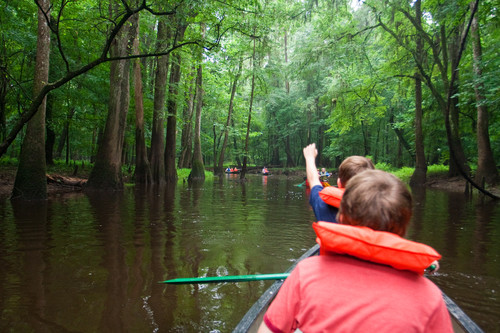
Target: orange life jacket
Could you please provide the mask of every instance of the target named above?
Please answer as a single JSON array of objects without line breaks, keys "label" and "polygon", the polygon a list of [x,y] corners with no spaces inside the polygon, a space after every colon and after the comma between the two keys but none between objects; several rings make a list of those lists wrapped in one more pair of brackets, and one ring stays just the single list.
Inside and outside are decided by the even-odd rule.
[{"label": "orange life jacket", "polygon": [[312,224],[317,236],[316,241],[320,246],[320,254],[325,255],[329,253],[346,254],[368,261],[388,265],[400,270],[408,270],[423,275],[424,271],[435,261],[440,259],[442,256],[431,247],[427,245],[405,239],[393,233],[382,231],[376,231],[368,227],[345,225],[321,221]]},{"label": "orange life jacket", "polygon": [[319,195],[324,202],[334,207],[339,208],[341,199],[342,199],[345,189],[332,186],[328,186],[319,192]]}]

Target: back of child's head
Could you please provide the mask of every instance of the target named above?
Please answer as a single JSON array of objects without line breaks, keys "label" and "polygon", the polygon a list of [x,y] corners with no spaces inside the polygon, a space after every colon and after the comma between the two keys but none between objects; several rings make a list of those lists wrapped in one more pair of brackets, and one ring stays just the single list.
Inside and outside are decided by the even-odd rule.
[{"label": "back of child's head", "polygon": [[412,197],[407,187],[403,182],[393,175],[383,171],[377,170],[367,170],[351,178],[346,187],[339,209],[340,223],[352,225],[366,226],[376,230],[392,232],[401,236],[405,235],[412,213]]},{"label": "back of child's head", "polygon": [[350,179],[361,172],[367,170],[371,170],[375,169],[373,162],[368,158],[362,156],[358,156],[354,155],[347,158],[343,161],[339,167],[338,173],[338,177],[343,187],[345,187]]}]

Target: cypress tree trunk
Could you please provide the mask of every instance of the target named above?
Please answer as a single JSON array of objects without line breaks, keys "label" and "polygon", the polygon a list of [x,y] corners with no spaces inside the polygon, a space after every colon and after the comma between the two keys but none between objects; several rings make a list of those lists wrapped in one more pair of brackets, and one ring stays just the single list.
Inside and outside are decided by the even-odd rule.
[{"label": "cypress tree trunk", "polygon": [[[468,176],[470,173],[470,168],[467,163],[460,137],[459,123],[460,116],[458,103],[459,103],[458,97],[452,97],[449,107],[449,122],[451,131],[449,132],[450,147],[455,158],[450,161],[449,177],[461,175],[460,174],[457,164],[460,164],[462,169]],[[462,29],[458,29],[451,37],[451,42],[449,45],[449,52],[451,64],[451,73],[456,72],[456,79],[452,86],[448,88],[452,90],[452,96],[458,96],[459,90],[459,67],[458,69],[459,63],[458,55],[460,36],[459,32]]]},{"label": "cypress tree trunk", "polygon": [[[182,56],[180,52],[176,52],[174,56],[170,77],[169,92],[169,96],[167,106],[168,111],[167,126],[165,148],[165,177],[167,182],[174,183],[177,181],[176,162],[175,164],[176,152],[177,110],[178,88],[181,76],[181,64]],[[184,33],[187,27],[186,23],[180,23],[178,26],[176,43],[183,40]]]},{"label": "cypress tree trunk", "polygon": [[[152,181],[152,175],[147,155],[144,133],[144,120],[143,93],[141,67],[140,59],[135,59],[133,63],[134,83],[135,109],[136,131],[135,129],[136,151],[135,182],[138,184],[150,184]],[[133,54],[139,54],[139,13],[138,13],[131,17],[134,38],[133,43]]]},{"label": "cypress tree trunk", "polygon": [[[474,87],[477,105],[477,142],[478,164],[475,177],[476,183],[481,184],[483,179],[488,183],[495,184],[498,180],[498,172],[491,147],[488,127],[489,127],[488,109],[484,102],[485,98],[482,92],[483,91],[481,62],[482,62],[482,52],[477,15],[474,15],[471,26],[471,35],[473,55],[473,65],[476,83]],[[474,4],[472,1],[470,5],[472,12]]]},{"label": "cypress tree trunk", "polygon": [[[422,84],[420,75],[417,70],[415,81],[415,155],[416,159],[415,170],[410,179],[410,185],[415,185],[419,186],[423,185],[426,181],[427,164],[426,163],[422,125],[423,114],[422,107]],[[421,37],[417,32],[416,39],[416,55],[421,64],[423,60],[423,45]],[[417,27],[421,28],[421,1],[417,0],[414,5],[416,14],[415,19]]]},{"label": "cypress tree trunk", "polygon": [[[194,101],[196,89],[196,75],[193,75],[193,78],[189,86],[189,90],[187,94],[187,104],[183,110],[183,121],[184,125],[182,129],[181,140],[181,151],[178,162],[178,168],[191,168],[192,160],[192,121],[194,109]],[[196,73],[196,69],[194,67],[191,71]]]},{"label": "cypress tree trunk", "polygon": [[[202,69],[202,61],[203,49],[200,48],[199,61],[198,69],[197,70],[195,94],[196,98],[196,113],[195,118],[194,141],[192,168],[188,180],[193,181],[199,180],[201,181],[205,179],[205,171],[201,147],[201,115],[203,104],[203,96],[204,94],[202,80],[203,76]],[[206,25],[202,24],[202,36],[204,39],[205,33],[205,26]],[[215,161],[215,154],[214,159]]]},{"label": "cypress tree trunk", "polygon": [[[95,165],[91,172],[86,188],[96,190],[123,190],[123,181],[121,169],[122,163],[122,155],[126,122],[126,118],[129,105],[129,74],[130,60],[119,60],[111,62],[110,67],[110,95],[107,119],[102,139],[98,148]],[[130,25],[125,24],[113,42],[110,49],[110,53],[112,57],[123,56],[127,56],[127,50]]]},{"label": "cypress tree trunk", "polygon": [[[255,85],[255,62],[256,42],[254,37],[253,41],[253,45],[252,64],[253,69],[251,85],[251,93],[249,106],[249,110],[247,124],[247,130],[246,134],[245,145],[242,170],[240,175],[240,179],[245,179],[245,175],[247,170],[247,164],[248,154],[249,140],[251,121],[251,117],[253,104]],[[255,28],[254,33],[255,35]]]},{"label": "cypress tree trunk", "polygon": [[201,114],[203,103],[203,95],[204,93],[202,85],[202,64],[200,63],[198,67],[197,73],[196,86],[196,111],[195,122],[194,145],[192,167],[191,172],[189,176],[189,180],[204,180],[205,178],[203,157],[201,147]]},{"label": "cypress tree trunk", "polygon": [[[47,197],[46,165],[45,152],[45,120],[46,96],[43,100],[36,113],[28,123],[25,136],[22,144],[18,168],[12,194],[12,198],[18,198],[27,200],[46,199]],[[42,10],[50,17],[50,0],[39,0],[38,21],[37,49],[34,82],[34,95],[36,95],[48,81],[49,67],[50,43],[50,27]]]},{"label": "cypress tree trunk", "polygon": [[[153,121],[151,144],[151,155],[150,159],[153,183],[160,184],[165,182],[164,146],[164,128],[165,98],[167,78],[169,55],[157,57],[157,65],[154,86],[154,98]],[[157,50],[161,50],[168,41],[170,33],[164,21],[166,18],[160,18],[158,23],[157,42]]]}]

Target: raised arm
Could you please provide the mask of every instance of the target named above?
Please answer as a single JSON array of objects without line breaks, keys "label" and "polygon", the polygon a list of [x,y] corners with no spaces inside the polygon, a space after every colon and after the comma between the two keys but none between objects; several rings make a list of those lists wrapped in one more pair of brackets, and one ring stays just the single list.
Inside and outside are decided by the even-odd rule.
[{"label": "raised arm", "polygon": [[303,152],[306,164],[306,174],[307,178],[310,188],[314,187],[316,185],[321,185],[320,179],[317,170],[315,160],[318,153],[314,142],[303,149]]}]

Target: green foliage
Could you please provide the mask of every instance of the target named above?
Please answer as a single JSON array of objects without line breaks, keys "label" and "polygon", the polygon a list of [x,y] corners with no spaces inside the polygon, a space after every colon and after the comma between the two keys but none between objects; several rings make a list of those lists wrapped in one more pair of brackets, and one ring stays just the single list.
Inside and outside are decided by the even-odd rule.
[{"label": "green foliage", "polygon": [[54,159],[54,165],[47,165],[47,172],[50,174],[58,174],[75,176],[76,177],[87,178],[92,168],[91,164],[87,162],[82,160],[78,161],[79,160],[74,160],[67,164],[64,160]]},{"label": "green foliage", "polygon": [[[413,166],[415,97],[414,78],[416,70],[415,51],[417,31],[407,15],[415,15],[411,3],[396,0],[384,1],[375,0],[352,8],[347,1],[264,1],[219,2],[211,1],[181,3],[174,19],[182,18],[190,22],[184,39],[197,42],[175,50],[182,53],[182,78],[179,88],[179,116],[187,105],[187,96],[194,72],[200,62],[199,55],[202,22],[207,28],[202,62],[204,95],[201,128],[202,153],[205,163],[210,165],[219,155],[228,111],[231,88],[241,63],[242,73],[237,87],[225,163],[235,165],[243,156],[250,99],[251,79],[255,74],[256,82],[250,132],[249,163],[258,165],[274,163],[284,165],[290,157],[297,164],[303,163],[302,147],[315,141],[321,149],[321,164],[331,167],[351,155],[370,155],[379,168],[391,170],[391,166]],[[65,126],[69,124],[69,159],[88,162],[95,154],[98,137],[106,122],[109,98],[109,64],[105,62],[50,93],[52,115],[47,124],[56,132],[56,149]],[[483,84],[484,103],[490,109],[490,138],[496,161],[500,160],[500,116],[496,111],[500,104],[500,59],[497,54],[500,44],[497,7],[493,1],[481,2],[478,13],[483,46],[482,77],[473,76],[471,47],[467,47],[460,65],[459,105],[461,109],[460,131],[467,158],[473,164],[477,163],[475,131],[476,118],[475,83]],[[1,39],[0,64],[7,81],[5,99],[5,131],[10,130],[21,113],[30,106],[36,46],[36,4],[13,0],[0,5]],[[96,1],[84,0],[65,4],[53,3],[53,15],[63,8],[59,25],[60,48],[55,38],[51,47],[50,82],[55,81],[99,57],[106,37],[113,23]],[[468,1],[441,2],[430,0],[422,3],[424,13],[421,33],[427,34],[423,70],[439,94],[445,95],[445,83],[436,60],[443,56],[435,53],[428,41],[439,41],[441,27],[449,37],[468,16]],[[438,99],[427,83],[423,90],[423,125],[425,152],[429,163],[448,163],[449,156],[442,112]],[[150,147],[156,58],[141,58],[146,144]],[[150,54],[156,50],[156,29],[158,17],[144,10],[140,15],[140,51]],[[135,93],[132,89],[125,136],[126,174],[134,154],[135,126]],[[19,139],[13,147],[13,157],[19,152]],[[252,62],[254,38],[256,42],[256,60]],[[179,133],[185,124],[179,117],[178,125]],[[175,3],[166,3],[164,10],[169,10]]]},{"label": "green foliage", "polygon": [[8,156],[4,156],[0,157],[0,165],[5,166],[17,166],[18,164],[18,160],[17,158],[13,158]]},{"label": "green foliage", "polygon": [[427,172],[429,176],[438,175],[442,175],[447,173],[449,169],[450,168],[446,165],[438,164],[436,165],[432,165],[428,166]]},{"label": "green foliage", "polygon": [[[386,164],[381,164],[376,164],[376,168],[384,171],[392,173],[404,182],[408,183],[413,175],[415,169],[410,167],[405,167],[398,169]],[[427,177],[438,176],[445,176],[448,172],[449,167],[444,165],[432,165],[428,166],[427,173]]]},{"label": "green foliage", "polygon": [[397,170],[389,171],[393,174],[403,181],[403,182],[408,183],[410,180],[414,172],[414,168],[407,167],[403,167],[403,168]]},{"label": "green foliage", "polygon": [[375,164],[375,168],[381,170],[388,172],[392,172],[396,170],[397,169],[393,166],[385,162],[380,162]]}]

